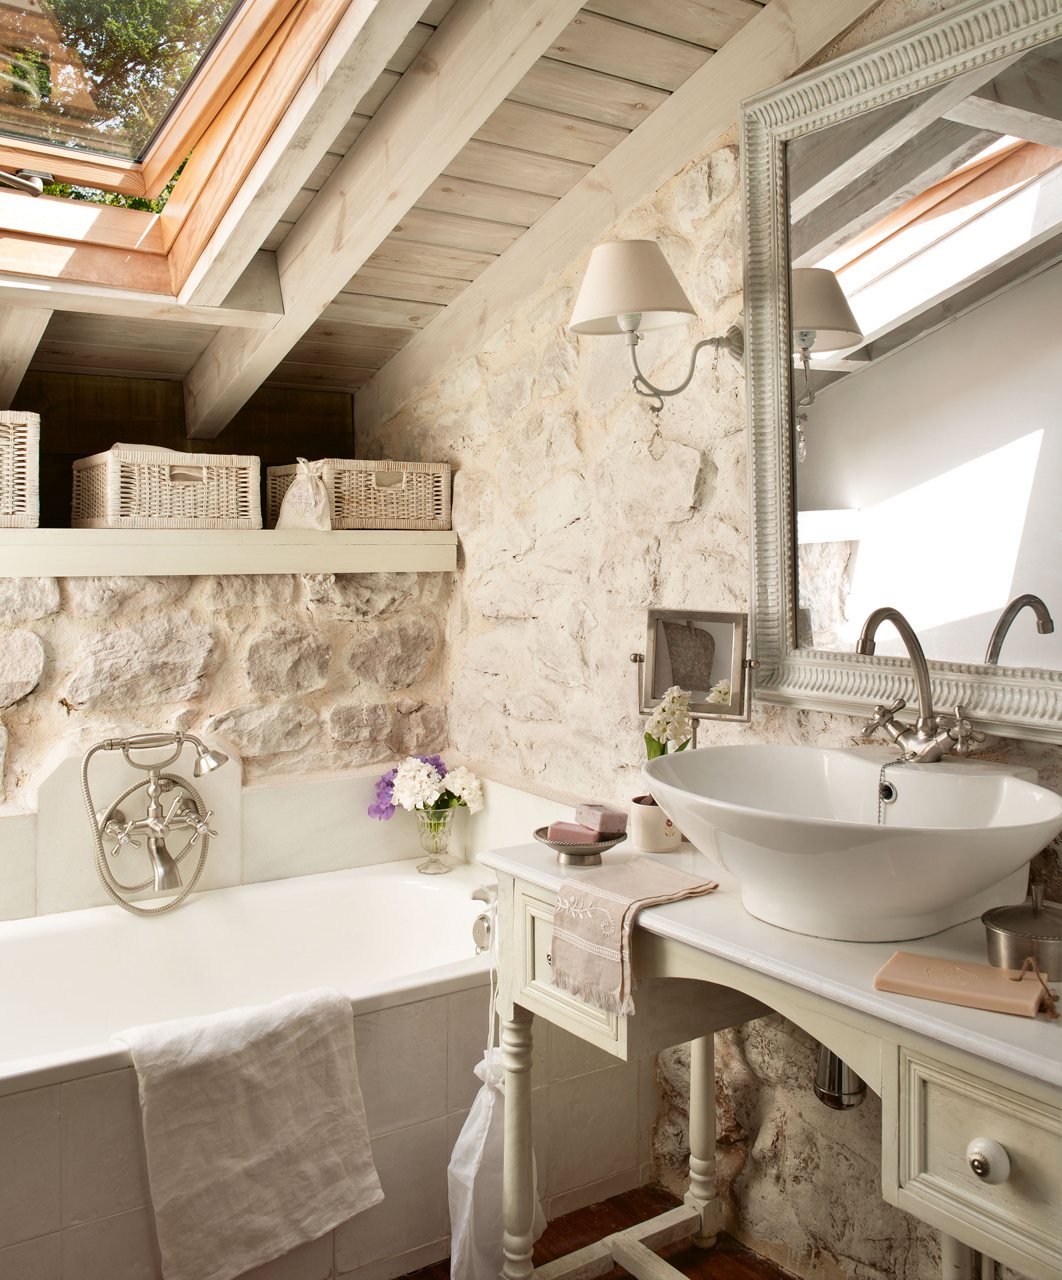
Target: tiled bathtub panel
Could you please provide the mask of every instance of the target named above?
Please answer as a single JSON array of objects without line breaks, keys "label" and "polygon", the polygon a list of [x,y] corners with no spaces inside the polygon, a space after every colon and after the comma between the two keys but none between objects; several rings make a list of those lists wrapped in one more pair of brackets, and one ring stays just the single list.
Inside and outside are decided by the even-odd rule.
[{"label": "tiled bathtub panel", "polygon": [[49,1086],[0,1098],[0,1248],[55,1231],[61,1226],[61,1104],[59,1086]]},{"label": "tiled bathtub panel", "polygon": [[448,997],[437,997],[429,1000],[384,1009],[355,1017],[355,1042],[359,1077],[371,1136],[375,1136],[425,1121],[444,1117],[447,1111],[447,1037]]},{"label": "tiled bathtub panel", "polygon": [[62,1120],[63,1140],[62,1161],[63,1223],[65,1227],[120,1213],[151,1203],[142,1133],[136,1074],[130,1067],[68,1082],[62,1085]]},{"label": "tiled bathtub panel", "polygon": [[0,1249],[0,1275],[6,1280],[62,1280],[62,1236],[57,1232]]},{"label": "tiled bathtub panel", "polygon": [[[449,1158],[446,1118],[385,1133],[373,1141],[373,1154],[386,1199],[338,1228],[336,1232],[336,1270],[338,1275],[357,1274],[364,1268],[449,1238],[446,1166]],[[390,1271],[388,1275],[401,1275],[402,1271]],[[382,1279],[384,1272],[373,1271]]]}]

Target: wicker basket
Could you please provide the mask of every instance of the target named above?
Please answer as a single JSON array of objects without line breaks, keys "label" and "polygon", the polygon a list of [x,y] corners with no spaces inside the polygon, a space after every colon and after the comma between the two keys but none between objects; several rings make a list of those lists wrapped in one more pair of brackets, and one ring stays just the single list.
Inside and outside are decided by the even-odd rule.
[{"label": "wicker basket", "polygon": [[260,460],[252,456],[194,454],[119,444],[104,452],[74,462],[71,525],[76,528],[174,528],[261,529]]},{"label": "wicker basket", "polygon": [[[450,530],[451,523],[450,468],[449,464],[339,459],[325,459],[324,477],[331,501],[333,529],[395,529]],[[267,468],[266,502],[269,525],[275,526],[283,498],[297,471],[296,465]]]},{"label": "wicker basket", "polygon": [[40,420],[38,414],[27,412],[1,411],[0,416],[0,528],[37,527],[39,523],[39,450]]}]

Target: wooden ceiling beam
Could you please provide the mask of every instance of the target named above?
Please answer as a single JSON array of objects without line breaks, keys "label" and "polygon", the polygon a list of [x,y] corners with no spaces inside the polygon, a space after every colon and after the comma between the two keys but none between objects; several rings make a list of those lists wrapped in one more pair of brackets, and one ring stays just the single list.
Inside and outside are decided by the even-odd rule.
[{"label": "wooden ceiling beam", "polygon": [[358,422],[368,430],[388,420],[412,395],[432,381],[447,361],[480,348],[526,299],[587,254],[589,248],[624,214],[650,196],[733,125],[743,100],[789,77],[875,5],[873,0],[790,0],[785,5],[768,4],[585,177],[540,218],[531,228],[357,393]]},{"label": "wooden ceiling beam", "polygon": [[[426,7],[429,0],[355,0],[344,13],[317,60],[222,215],[220,222],[196,255],[196,243],[189,243],[186,279],[178,281],[181,300],[199,305],[216,305],[221,302],[350,119],[359,100],[367,92]],[[180,236],[174,246],[182,251]]]},{"label": "wooden ceiling beam", "polygon": [[563,30],[580,9],[580,0],[528,0],[516,7],[493,0],[459,0],[278,249],[277,256],[286,313],[270,332],[220,332],[189,374],[185,385],[188,434],[196,439],[214,437],[332,303],[337,282],[350,279]]},{"label": "wooden ceiling beam", "polygon": [[794,267],[815,267],[831,253],[854,240],[888,215],[951,174],[989,145],[997,135],[947,120],[937,120],[792,226],[790,242],[791,261]]},{"label": "wooden ceiling beam", "polygon": [[31,309],[0,303],[0,411],[9,408],[51,318],[51,312],[44,309]]},{"label": "wooden ceiling beam", "polygon": [[1062,148],[1062,60],[1044,55],[1037,57],[1028,55],[979,91],[948,111],[948,119],[1055,148]]},{"label": "wooden ceiling beam", "polygon": [[937,90],[859,115],[850,120],[791,142],[787,150],[791,220],[797,223],[870,171],[883,164],[898,150],[949,113],[957,105],[1000,73],[1000,68],[1010,63],[998,60],[949,81]]},{"label": "wooden ceiling beam", "polygon": [[5,272],[0,275],[0,306],[14,306],[104,316],[208,325],[214,327],[233,326],[245,329],[275,326],[280,313],[253,306],[201,307],[181,305],[173,294],[85,283],[79,281],[36,277]]}]

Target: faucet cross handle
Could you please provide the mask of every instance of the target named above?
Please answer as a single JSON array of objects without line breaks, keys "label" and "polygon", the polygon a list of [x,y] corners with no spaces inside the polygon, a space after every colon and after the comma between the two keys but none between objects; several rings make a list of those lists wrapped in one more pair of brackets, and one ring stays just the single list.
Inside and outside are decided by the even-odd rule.
[{"label": "faucet cross handle", "polygon": [[190,843],[194,843],[200,836],[218,837],[218,832],[209,826],[209,821],[213,816],[213,811],[209,810],[201,817],[190,805],[184,816],[189,825],[195,829]]},{"label": "faucet cross handle", "polygon": [[962,705],[957,705],[954,710],[955,722],[949,729],[949,735],[955,740],[954,754],[964,756],[972,754],[975,744],[984,742],[986,738],[985,734],[974,729],[970,721],[965,716]]},{"label": "faucet cross handle", "polygon": [[863,738],[870,738],[879,729],[885,726],[892,718],[898,712],[906,706],[906,700],[900,696],[890,706],[879,704],[874,707],[874,716],[866,722],[862,732]]}]

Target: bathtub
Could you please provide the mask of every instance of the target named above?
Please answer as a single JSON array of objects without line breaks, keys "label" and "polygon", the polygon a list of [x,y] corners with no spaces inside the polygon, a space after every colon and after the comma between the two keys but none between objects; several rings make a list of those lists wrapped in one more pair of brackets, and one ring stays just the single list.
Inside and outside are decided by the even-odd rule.
[{"label": "bathtub", "polygon": [[[461,864],[445,877],[422,877],[409,860],[210,891],[196,895],[173,913],[145,921],[110,906],[0,923],[0,1275],[9,1280],[62,1276],[62,1280],[112,1280],[116,1274],[158,1280],[159,1272],[135,1074],[126,1049],[109,1038],[122,1027],[261,1003],[314,986],[333,986],[352,998],[358,1066],[375,1160],[386,1200],[288,1256],[276,1274],[313,1280],[326,1276],[386,1280],[444,1258],[450,1249],[445,1167],[478,1083],[471,1070],[482,1056],[487,1032],[489,960],[475,955],[470,926],[484,906],[470,895],[494,874],[474,865]],[[274,1275],[271,1263],[247,1279]]]},{"label": "bathtub", "polygon": [[[259,1003],[322,984],[341,989],[352,999],[357,1060],[372,1149],[386,1199],[278,1263],[250,1272],[245,1280],[392,1280],[448,1256],[447,1163],[479,1084],[472,1071],[485,1050],[489,988],[488,957],[474,955],[470,925],[483,906],[470,893],[494,877],[486,868],[462,864],[446,877],[421,877],[411,860],[203,892],[171,914],[145,921],[110,906],[0,923],[0,1276],[5,1280],[113,1280],[117,1275],[160,1280],[136,1081],[126,1048],[109,1040],[122,1027]],[[653,1061],[620,1063],[538,1019],[536,1032],[535,1139],[545,1209],[551,1218],[638,1185],[650,1178],[648,1136],[657,1110]],[[610,1122],[586,1125],[586,1117],[600,1113]]]},{"label": "bathtub", "polygon": [[480,984],[487,980],[488,959],[475,956],[471,923],[485,907],[471,897],[474,889],[495,879],[486,869],[464,863],[445,876],[421,877],[412,860],[202,892],[173,912],[147,921],[110,906],[0,923],[0,1093],[61,1078],[73,1068],[113,1069],[130,1063],[127,1049],[109,1042],[112,1034],[126,1027],[262,1003],[311,987],[332,986],[350,995],[355,1015]]}]

